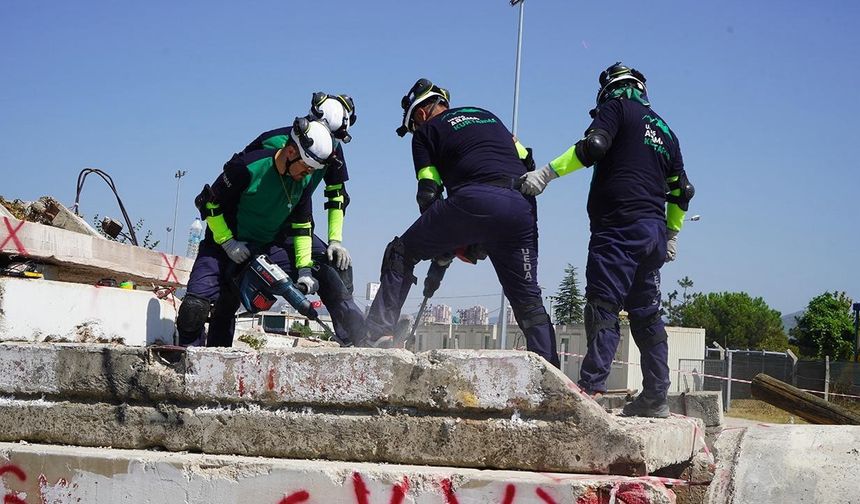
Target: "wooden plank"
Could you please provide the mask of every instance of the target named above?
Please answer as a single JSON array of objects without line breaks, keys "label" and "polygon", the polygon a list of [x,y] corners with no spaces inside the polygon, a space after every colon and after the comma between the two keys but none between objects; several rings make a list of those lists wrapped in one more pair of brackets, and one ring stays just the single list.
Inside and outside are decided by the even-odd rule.
[{"label": "wooden plank", "polygon": [[814,395],[801,390],[761,372],[752,379],[751,389],[753,397],[769,403],[788,412],[796,415],[813,424],[842,425],[860,425],[860,415],[828,402]]},{"label": "wooden plank", "polygon": [[181,286],[187,283],[193,260],[188,258],[177,256],[40,224],[7,217],[0,217],[0,254],[27,259],[59,266],[57,280],[84,283],[94,283],[102,278],[113,278],[119,281],[130,280],[140,284],[153,284],[163,286]]}]

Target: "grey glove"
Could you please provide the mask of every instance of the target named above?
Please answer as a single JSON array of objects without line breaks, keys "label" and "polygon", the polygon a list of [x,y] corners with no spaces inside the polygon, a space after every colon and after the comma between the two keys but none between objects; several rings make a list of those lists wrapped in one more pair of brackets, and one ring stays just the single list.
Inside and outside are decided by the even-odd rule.
[{"label": "grey glove", "polygon": [[343,247],[340,241],[335,240],[331,240],[327,249],[327,255],[329,262],[339,270],[346,270],[351,264],[351,258],[347,249]]},{"label": "grey glove", "polygon": [[248,259],[251,255],[246,242],[242,242],[231,238],[221,244],[222,247],[225,251],[230,259],[236,263],[240,264]]},{"label": "grey glove", "polygon": [[542,193],[550,181],[558,177],[558,174],[553,170],[551,166],[547,164],[538,170],[528,172],[519,179],[522,183],[520,190],[523,194],[531,196],[536,196]]},{"label": "grey glove", "polygon": [[300,268],[298,274],[297,285],[304,286],[306,289],[306,294],[314,294],[317,292],[319,285],[318,281],[312,276],[312,270],[308,267]]},{"label": "grey glove", "polygon": [[665,262],[669,262],[675,260],[677,253],[677,239],[678,231],[668,230],[667,253]]}]

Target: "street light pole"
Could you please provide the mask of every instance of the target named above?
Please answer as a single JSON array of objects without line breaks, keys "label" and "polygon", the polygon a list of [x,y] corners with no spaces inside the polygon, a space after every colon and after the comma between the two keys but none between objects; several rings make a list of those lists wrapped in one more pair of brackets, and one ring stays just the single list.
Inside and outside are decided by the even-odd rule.
[{"label": "street light pole", "polygon": [[173,225],[173,229],[171,237],[171,255],[174,255],[174,250],[176,229],[178,209],[179,198],[180,194],[180,186],[181,178],[186,175],[186,171],[177,170],[174,176],[177,180],[176,197],[174,215]]},{"label": "street light pole", "polygon": [[[524,7],[525,0],[510,0],[511,7],[519,4],[519,15],[516,58],[513,107],[512,130],[513,135],[516,136],[518,128],[518,113],[520,82],[521,54],[523,29]],[[507,300],[503,291],[501,297],[499,320],[500,328],[500,343],[501,349],[507,349]]]}]

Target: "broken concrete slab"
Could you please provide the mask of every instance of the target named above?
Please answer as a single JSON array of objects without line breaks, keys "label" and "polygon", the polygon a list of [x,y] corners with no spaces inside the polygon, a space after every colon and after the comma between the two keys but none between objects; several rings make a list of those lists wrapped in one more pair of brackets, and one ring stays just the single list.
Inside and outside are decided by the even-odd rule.
[{"label": "broken concrete slab", "polygon": [[[583,473],[644,474],[689,460],[701,447],[701,422],[682,417],[661,420],[621,419],[608,414],[556,369],[531,353],[512,351],[436,351],[416,355],[403,350],[303,348],[251,352],[228,349],[189,348],[187,352],[166,357],[153,350],[97,345],[36,345],[0,343],[0,393],[17,398],[0,404],[0,424],[11,426],[0,439],[131,448],[162,447],[169,449],[294,458],[314,458]],[[35,425],[25,418],[40,418]]]},{"label": "broken concrete slab", "polygon": [[84,234],[101,239],[106,239],[82,218],[74,213],[52,197],[47,196],[43,196],[29,205],[30,220],[50,225],[54,227]]},{"label": "broken concrete slab", "polygon": [[130,280],[138,283],[171,286],[185,285],[193,263],[192,259],[172,255],[32,222],[22,221],[8,217],[0,217],[0,254],[27,258],[39,262],[61,266],[57,280],[93,284],[103,278],[109,277],[119,280]]},{"label": "broken concrete slab", "polygon": [[184,504],[190,502],[224,504],[240,502],[282,504],[313,502],[366,504],[376,502],[428,504],[481,502],[577,504],[607,502],[650,504],[675,503],[673,492],[655,478],[558,474],[515,471],[493,471],[459,468],[271,459],[110,449],[0,443],[0,467],[6,473],[0,481],[0,493],[16,500],[29,497],[45,504],[76,502],[99,504],[122,502],[132,504]]},{"label": "broken concrete slab", "polygon": [[152,292],[44,280],[0,277],[0,341],[27,341],[112,342],[135,346],[159,343],[169,344],[173,342],[176,307],[171,301],[160,299]]},{"label": "broken concrete slab", "polygon": [[[722,396],[720,391],[702,391],[698,392],[668,393],[668,402],[671,413],[702,419],[705,427],[718,427],[724,425],[724,418],[722,408]],[[605,394],[596,399],[599,404],[605,408],[612,410],[620,410],[629,401],[634,398],[627,394]]]}]

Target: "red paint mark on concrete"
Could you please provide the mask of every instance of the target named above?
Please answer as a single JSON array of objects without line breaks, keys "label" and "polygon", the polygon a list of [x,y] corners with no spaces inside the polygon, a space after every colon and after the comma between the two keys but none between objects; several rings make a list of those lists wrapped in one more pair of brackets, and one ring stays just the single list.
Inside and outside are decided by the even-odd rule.
[{"label": "red paint mark on concrete", "polygon": [[619,504],[649,504],[650,500],[648,496],[647,489],[644,484],[636,482],[632,482],[630,483],[621,483],[616,494],[616,499]]},{"label": "red paint mark on concrete", "polygon": [[28,255],[27,251],[17,236],[17,232],[23,227],[25,221],[21,221],[13,228],[8,218],[3,217],[4,224],[9,234],[0,244],[0,249],[3,249],[7,243],[11,241],[20,255]]},{"label": "red paint mark on concrete", "polygon": [[588,488],[581,496],[577,498],[576,504],[608,504],[608,496],[604,496],[603,500],[594,488]]},{"label": "red paint mark on concrete", "polygon": [[307,501],[310,497],[309,492],[302,490],[284,497],[278,504],[296,504]]},{"label": "red paint mark on concrete", "polygon": [[[43,472],[38,478],[40,490],[39,499],[40,504],[48,504],[45,498],[45,494],[47,493],[49,485],[46,477]],[[54,486],[55,487],[62,487],[67,489],[68,483],[65,478],[60,478]],[[74,487],[78,487],[75,484]]]},{"label": "red paint mark on concrete", "polygon": [[368,497],[370,493],[366,485],[361,476],[358,472],[353,472],[353,482],[356,498],[357,504],[369,504]]},{"label": "red paint mark on concrete", "polygon": [[267,386],[269,391],[274,391],[275,387],[275,369],[273,368],[269,370],[267,377]]},{"label": "red paint mark on concrete", "polygon": [[27,478],[25,472],[19,467],[12,464],[8,464],[0,467],[0,477],[7,473],[10,473],[17,477],[20,481],[25,482]]},{"label": "red paint mark on concrete", "polygon": [[512,484],[508,484],[505,490],[505,494],[502,501],[502,504],[512,504],[515,496],[516,491],[516,487]]},{"label": "red paint mark on concrete", "polygon": [[555,500],[544,490],[542,488],[538,487],[536,491],[537,496],[547,504],[557,504]]},{"label": "red paint mark on concrete", "polygon": [[28,504],[23,500],[15,495],[9,494],[8,494],[4,496],[4,501],[3,499],[4,504]]},{"label": "red paint mark on concrete", "polygon": [[175,267],[178,261],[179,256],[173,256],[172,264],[168,257],[165,253],[161,253],[161,255],[168,268],[168,273],[163,281],[169,282],[172,277],[175,282],[179,283],[178,277],[175,273]]},{"label": "red paint mark on concrete", "polygon": [[453,490],[451,480],[447,478],[442,480],[440,484],[447,504],[459,504],[459,503]]},{"label": "red paint mark on concrete", "polygon": [[245,388],[244,379],[241,375],[238,378],[238,392],[240,396],[244,396],[245,394]]},{"label": "red paint mark on concrete", "polygon": [[394,485],[392,489],[392,496],[389,504],[400,504],[404,501],[405,496],[409,489],[409,484],[408,479],[405,475],[402,482]]}]

